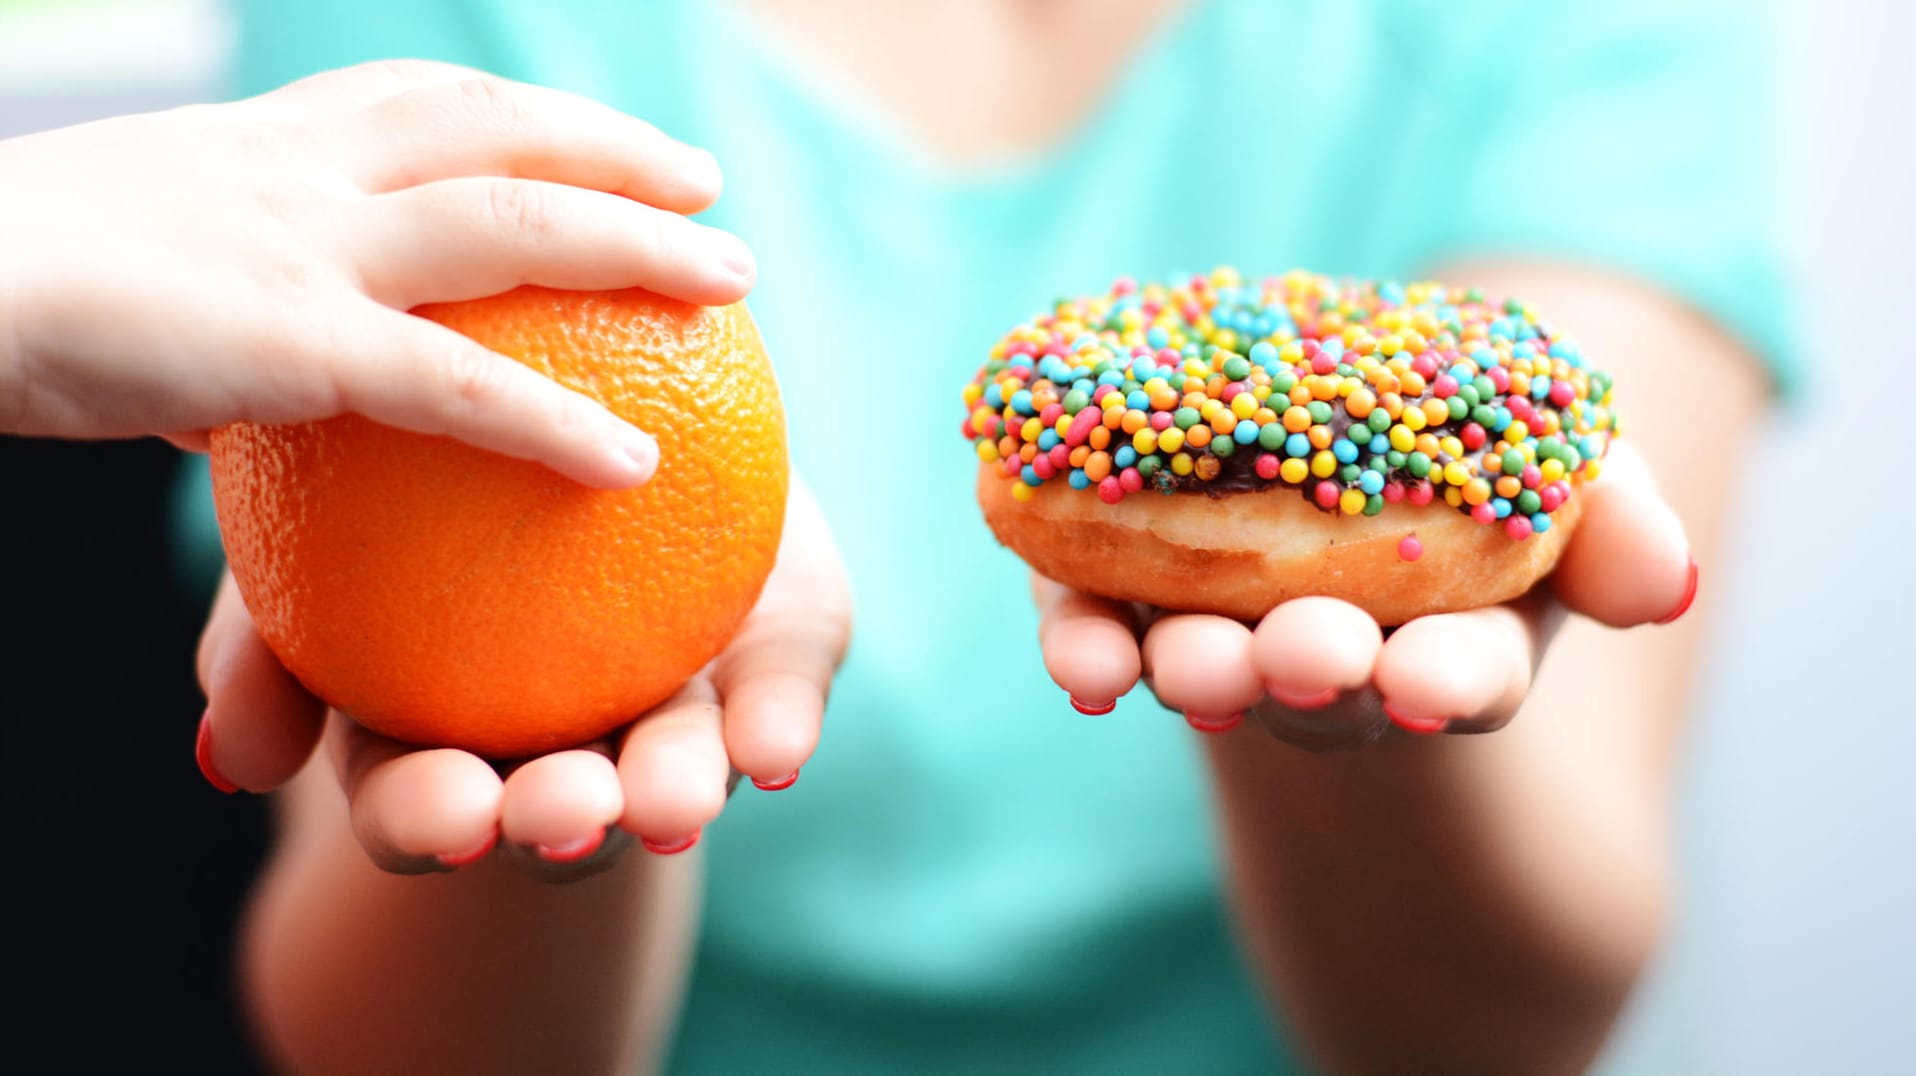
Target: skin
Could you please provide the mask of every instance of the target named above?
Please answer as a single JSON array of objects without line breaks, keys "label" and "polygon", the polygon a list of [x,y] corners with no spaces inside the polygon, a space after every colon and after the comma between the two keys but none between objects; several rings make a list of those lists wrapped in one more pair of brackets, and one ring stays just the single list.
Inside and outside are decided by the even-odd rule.
[{"label": "skin", "polygon": [[[1596,1052],[1666,919],[1670,767],[1700,616],[1642,631],[1680,604],[1692,554],[1707,562],[1722,529],[1724,484],[1678,452],[1746,440],[1764,391],[1751,361],[1707,322],[1650,289],[1585,269],[1507,261],[1440,267],[1433,274],[1524,297],[1569,326],[1617,377],[1629,423],[1557,575],[1513,605],[1417,621],[1385,635],[1362,611],[1318,598],[1287,604],[1256,625],[1121,607],[1035,580],[1045,664],[1064,691],[1094,705],[1143,684],[1173,711],[1252,720],[1207,742],[1237,922],[1276,1012],[1307,1053],[1327,1071],[1578,1072]],[[22,269],[0,261],[0,361],[13,430],[79,436],[178,435],[235,418],[315,417],[345,409],[541,459],[599,485],[636,482],[651,466],[605,463],[628,431],[606,430],[568,394],[529,384],[451,340],[425,340],[399,309],[530,280],[567,287],[636,282],[701,302],[730,301],[751,282],[724,247],[678,217],[717,196],[716,172],[632,121],[434,66],[388,65],[317,78],[252,102],[63,135],[22,167],[22,142],[0,144],[0,182],[47,197],[108,171],[124,139],[181,177],[155,221],[198,209],[268,215],[204,240],[191,264],[231,267],[218,301],[171,295],[142,306],[169,253],[184,234],[113,231],[138,257],[110,309],[143,331],[109,333],[67,266],[26,303]],[[243,972],[264,1042],[279,1062],[302,1071],[609,1071],[657,1055],[672,1020],[696,898],[696,856],[624,855],[635,843],[680,844],[721,810],[732,770],[774,784],[810,757],[831,676],[850,632],[849,594],[823,519],[798,486],[780,565],[746,631],[700,680],[614,741],[498,769],[460,751],[414,751],[370,735],[305,694],[267,652],[228,585],[200,650],[211,765],[231,783],[257,792],[284,785],[282,838],[248,916]],[[806,59],[892,111],[902,130],[957,167],[1044,147],[1067,134],[1177,4],[929,0],[904,17],[885,4],[757,0],[752,8]],[[163,151],[171,132],[190,131],[259,168],[195,169]],[[1631,385],[1656,385],[1659,358],[1675,353],[1712,396],[1707,409]],[[143,380],[125,340],[174,340],[166,378]],[[258,187],[194,203],[196,189],[236,173]],[[1446,735],[1409,735],[1392,723],[1385,702],[1406,726],[1445,720]],[[62,319],[19,320],[64,290]],[[394,366],[367,374],[362,338]],[[292,292],[233,292],[258,276]],[[321,304],[336,317],[274,320]],[[136,191],[95,193],[94,211]],[[990,93],[948,93],[975,80]]]}]

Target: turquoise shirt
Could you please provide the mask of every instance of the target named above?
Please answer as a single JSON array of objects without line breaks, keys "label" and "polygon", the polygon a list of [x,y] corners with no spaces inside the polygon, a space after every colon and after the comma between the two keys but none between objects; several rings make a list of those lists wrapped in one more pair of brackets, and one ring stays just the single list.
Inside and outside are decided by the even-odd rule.
[{"label": "turquoise shirt", "polygon": [[758,255],[761,281],[751,300],[782,379],[795,457],[833,523],[854,581],[858,626],[815,759],[790,791],[740,794],[708,836],[711,884],[691,990],[671,1056],[674,1071],[1268,1073],[1294,1067],[1235,941],[1221,900],[1217,843],[1194,734],[1137,690],[1109,717],[1080,717],[1041,668],[1024,568],[985,531],[970,492],[977,460],[958,433],[961,388],[1000,333],[1061,294],[1228,262],[1256,275],[1288,268],[1403,277],[1457,255],[1511,253],[1595,261],[1657,282],[1715,315],[1770,355],[1777,307],[1765,180],[1762,43],[1747,4],[1590,3],[1197,0],[1178,14],[1121,76],[1100,107],[1057,147],[998,168],[953,173],[872,116],[828,96],[733,4],[508,0],[255,0],[245,6],[238,87],[249,92],[362,59],[409,55],[448,59],[602,99],[714,151],[726,168],[726,195],[706,219],[746,237]]}]

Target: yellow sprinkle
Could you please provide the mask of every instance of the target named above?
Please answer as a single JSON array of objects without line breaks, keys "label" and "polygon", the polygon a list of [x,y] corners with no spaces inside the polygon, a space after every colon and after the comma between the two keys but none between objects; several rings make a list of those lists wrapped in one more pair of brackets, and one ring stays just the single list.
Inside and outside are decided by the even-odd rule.
[{"label": "yellow sprinkle", "polygon": [[1344,490],[1340,497],[1339,504],[1343,513],[1349,515],[1355,515],[1361,512],[1365,506],[1367,497],[1360,489],[1352,488]]},{"label": "yellow sprinkle", "polygon": [[1171,457],[1170,466],[1173,472],[1180,476],[1187,476],[1191,474],[1194,468],[1194,462],[1188,453],[1180,451]]},{"label": "yellow sprinkle", "polygon": [[1389,432],[1389,442],[1392,449],[1399,452],[1407,453],[1414,450],[1416,435],[1405,425],[1400,423],[1392,426]]},{"label": "yellow sprinkle", "polygon": [[994,442],[981,439],[977,444],[977,454],[980,460],[985,463],[995,463],[1000,461],[1001,456]]},{"label": "yellow sprinkle", "polygon": [[1327,478],[1337,471],[1339,465],[1334,454],[1329,450],[1318,451],[1312,458],[1310,466],[1311,473],[1320,478]]},{"label": "yellow sprinkle", "polygon": [[1544,482],[1548,483],[1560,480],[1564,474],[1564,466],[1560,459],[1547,459],[1541,464],[1539,469]]},{"label": "yellow sprinkle", "polygon": [[1161,432],[1157,438],[1157,446],[1160,451],[1167,452],[1176,452],[1183,447],[1185,440],[1185,432],[1174,425]]},{"label": "yellow sprinkle", "polygon": [[1020,480],[1013,479],[1012,497],[1016,500],[1022,502],[1031,500],[1035,494],[1035,488]]},{"label": "yellow sprinkle", "polygon": [[1467,467],[1460,461],[1454,460],[1445,466],[1444,473],[1447,484],[1460,487],[1470,481],[1471,476]]},{"label": "yellow sprinkle", "polygon": [[1281,480],[1294,485],[1301,484],[1309,475],[1309,466],[1302,458],[1288,458],[1280,466],[1279,471]]},{"label": "yellow sprinkle", "polygon": [[1020,430],[1020,439],[1027,442],[1036,442],[1044,431],[1044,426],[1041,420],[1036,417],[1030,417],[1022,426]]},{"label": "yellow sprinkle", "polygon": [[1158,432],[1148,427],[1136,431],[1133,437],[1133,447],[1141,455],[1148,455],[1156,451],[1158,440]]},{"label": "yellow sprinkle", "polygon": [[1230,406],[1232,412],[1238,419],[1248,419],[1258,410],[1258,400],[1252,393],[1241,392],[1234,397]]},{"label": "yellow sprinkle", "polygon": [[1444,496],[1446,503],[1453,507],[1460,507],[1463,501],[1462,490],[1455,486],[1450,486],[1445,489]]}]

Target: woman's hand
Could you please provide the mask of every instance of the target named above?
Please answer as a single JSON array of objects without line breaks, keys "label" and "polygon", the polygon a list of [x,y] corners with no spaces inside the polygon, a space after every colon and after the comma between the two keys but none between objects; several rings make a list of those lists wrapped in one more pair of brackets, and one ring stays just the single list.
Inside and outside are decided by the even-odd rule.
[{"label": "woman's hand", "polygon": [[605,742],[530,759],[503,770],[465,751],[416,749],[371,733],[306,693],[261,642],[229,576],[200,643],[199,672],[210,702],[198,742],[202,766],[214,783],[261,792],[282,785],[303,767],[321,735],[349,803],[354,834],[374,864],[394,873],[444,872],[476,861],[494,851],[534,876],[562,882],[605,869],[637,838],[649,850],[666,855],[689,848],[721,810],[739,774],[770,791],[788,786],[816,747],[829,683],[849,641],[850,590],[824,518],[802,483],[794,481],[779,560],[755,609],[726,650],[675,696]]},{"label": "woman's hand", "polygon": [[247,101],[119,118],[0,142],[0,433],[83,438],[165,435],[186,447],[203,447],[205,430],[231,421],[296,422],[353,412],[405,429],[452,436],[507,455],[538,460],[585,483],[616,488],[643,483],[657,465],[656,443],[593,401],[407,311],[420,303],[478,298],[528,283],[575,289],[638,286],[710,306],[742,299],[755,279],[753,257],[737,238],[686,219],[718,197],[722,180],[714,158],[622,113],[578,97],[443,64],[409,61],[365,65],[316,76]]},{"label": "woman's hand", "polygon": [[1362,747],[1395,726],[1414,733],[1494,731],[1508,722],[1525,700],[1533,674],[1565,612],[1578,612],[1616,628],[1672,620],[1687,608],[1696,588],[1696,569],[1682,523],[1657,492],[1649,471],[1626,439],[1614,446],[1601,478],[1578,494],[1588,498],[1582,519],[1549,582],[1512,604],[1416,619],[1386,634],[1362,609],[1335,599],[1305,597],[1277,607],[1254,627],[1219,616],[1164,613],[1086,595],[1038,577],[1033,585],[1043,617],[1039,634],[1048,671],[1082,711],[1099,713],[1142,678],[1162,703],[1205,732],[1225,732],[1248,714],[1281,739],[1312,751]]}]

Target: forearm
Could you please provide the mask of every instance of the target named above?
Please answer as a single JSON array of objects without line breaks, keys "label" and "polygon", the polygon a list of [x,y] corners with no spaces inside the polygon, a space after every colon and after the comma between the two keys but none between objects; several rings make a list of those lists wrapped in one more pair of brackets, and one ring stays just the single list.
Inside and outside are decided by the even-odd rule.
[{"label": "forearm", "polygon": [[305,1073],[458,1072],[632,1072],[642,1059],[657,1060],[676,1007],[695,929],[697,858],[629,855],[607,873],[559,887],[534,880],[493,859],[445,876],[399,877],[374,869],[347,828],[343,798],[311,771],[293,791],[282,843],[253,899],[244,934],[242,972],[254,1022],[270,1057],[289,1070]]},{"label": "forearm", "polygon": [[[1672,752],[1689,684],[1699,615],[1674,626],[1621,632],[1573,621],[1560,633],[1520,715],[1493,736],[1391,740],[1351,755],[1316,757],[1244,734],[1211,745],[1236,907],[1249,945],[1292,1026],[1321,1060],[1336,1070],[1578,1071],[1594,1055],[1654,943],[1667,906],[1667,810]],[[1652,463],[1702,562],[1709,563],[1730,488],[1716,469],[1696,465],[1700,445],[1728,460],[1749,432],[1763,392],[1754,364],[1704,319],[1637,285],[1574,269],[1488,264],[1442,273],[1532,302],[1575,333],[1587,352],[1616,376],[1629,439]],[[1672,390],[1670,370],[1677,361],[1695,392]]]}]

